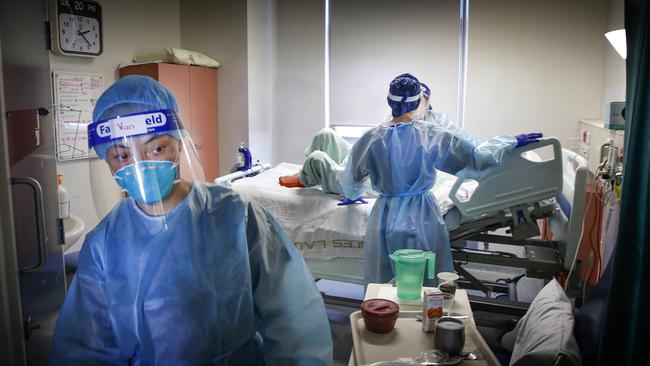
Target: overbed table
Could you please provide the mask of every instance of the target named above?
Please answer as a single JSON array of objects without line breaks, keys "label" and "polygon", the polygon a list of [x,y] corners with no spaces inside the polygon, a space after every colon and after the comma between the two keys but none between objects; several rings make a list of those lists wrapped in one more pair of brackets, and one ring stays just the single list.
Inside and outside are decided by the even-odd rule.
[{"label": "overbed table", "polygon": [[[421,330],[421,322],[416,320],[415,315],[420,313],[422,309],[421,301],[416,304],[407,304],[397,301],[396,288],[389,284],[368,284],[364,299],[383,298],[397,302],[400,306],[400,316],[395,327],[391,332],[384,334],[379,334],[368,331],[364,327],[360,312],[353,313],[350,317],[353,339],[353,349],[347,366],[358,366],[380,361],[390,361],[403,357],[415,357],[421,352],[433,349],[433,333],[426,333]],[[478,360],[463,360],[459,365],[490,365],[499,366],[500,364],[478,331],[473,316],[466,291],[459,288],[456,293],[454,301],[450,308],[444,308],[445,313],[469,316],[464,320],[466,337],[464,352],[470,352],[478,348],[482,352]]]}]

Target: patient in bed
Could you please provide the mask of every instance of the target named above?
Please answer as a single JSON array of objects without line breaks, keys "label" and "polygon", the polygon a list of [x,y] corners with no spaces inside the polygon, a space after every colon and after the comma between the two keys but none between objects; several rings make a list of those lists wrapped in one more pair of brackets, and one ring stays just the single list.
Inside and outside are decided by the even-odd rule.
[{"label": "patient in bed", "polygon": [[306,159],[301,170],[297,174],[285,176],[280,176],[279,181],[280,185],[287,187],[310,187],[320,185],[325,193],[343,194],[342,189],[338,181],[338,177],[345,167],[347,161],[347,157],[352,147],[352,145],[341,137],[332,128],[324,128],[315,135],[310,146],[305,151]]}]

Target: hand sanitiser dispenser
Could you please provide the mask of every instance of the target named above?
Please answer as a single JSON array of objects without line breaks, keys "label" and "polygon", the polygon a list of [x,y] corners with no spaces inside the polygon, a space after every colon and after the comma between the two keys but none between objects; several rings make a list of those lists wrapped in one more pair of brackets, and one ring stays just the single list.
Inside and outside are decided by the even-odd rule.
[{"label": "hand sanitiser dispenser", "polygon": [[242,142],[236,156],[236,171],[246,171],[252,168],[252,156],[250,150],[246,147],[244,143]]}]

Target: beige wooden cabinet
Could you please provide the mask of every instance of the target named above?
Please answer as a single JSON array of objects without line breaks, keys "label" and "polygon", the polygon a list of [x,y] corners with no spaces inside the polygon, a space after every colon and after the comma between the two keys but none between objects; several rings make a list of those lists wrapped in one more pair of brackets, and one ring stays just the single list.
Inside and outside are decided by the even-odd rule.
[{"label": "beige wooden cabinet", "polygon": [[213,181],[219,174],[217,103],[217,70],[213,68],[163,63],[146,63],[126,66],[119,69],[120,78],[127,75],[146,75],[155,79],[172,91],[176,97],[182,122],[190,134],[194,143],[207,181]]}]

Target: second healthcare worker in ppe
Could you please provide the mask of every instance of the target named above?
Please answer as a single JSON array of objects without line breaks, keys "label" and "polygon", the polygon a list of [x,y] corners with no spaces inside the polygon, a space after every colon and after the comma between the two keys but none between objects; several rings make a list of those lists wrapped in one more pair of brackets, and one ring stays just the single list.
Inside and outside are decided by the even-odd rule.
[{"label": "second healthcare worker in ppe", "polygon": [[77,271],[60,313],[54,336],[52,364],[60,365],[329,365],[332,357],[331,334],[322,298],[300,254],[268,213],[256,205],[244,201],[229,189],[201,182],[203,178],[187,132],[182,126],[174,96],[155,80],[144,76],[127,76],[109,87],[98,100],[88,129],[90,145],[107,164],[116,182],[129,194],[87,236],[81,252]]},{"label": "second healthcare worker in ppe", "polygon": [[[448,234],[434,197],[430,191],[436,180],[436,169],[464,178],[479,179],[497,169],[505,156],[518,145],[533,141],[542,134],[514,136],[502,135],[480,144],[450,123],[442,114],[429,111],[427,88],[416,78],[408,73],[396,77],[390,84],[387,101],[392,111],[392,120],[368,131],[353,146],[346,168],[341,177],[341,184],[346,198],[352,201],[363,195],[365,181],[369,178],[373,188],[379,195],[369,218],[365,240],[364,255],[365,259],[364,270],[365,282],[387,283],[394,275],[388,255],[399,249],[408,248],[422,249],[436,253],[435,272],[453,271],[452,260]],[[532,137],[527,142],[524,137]]]}]

